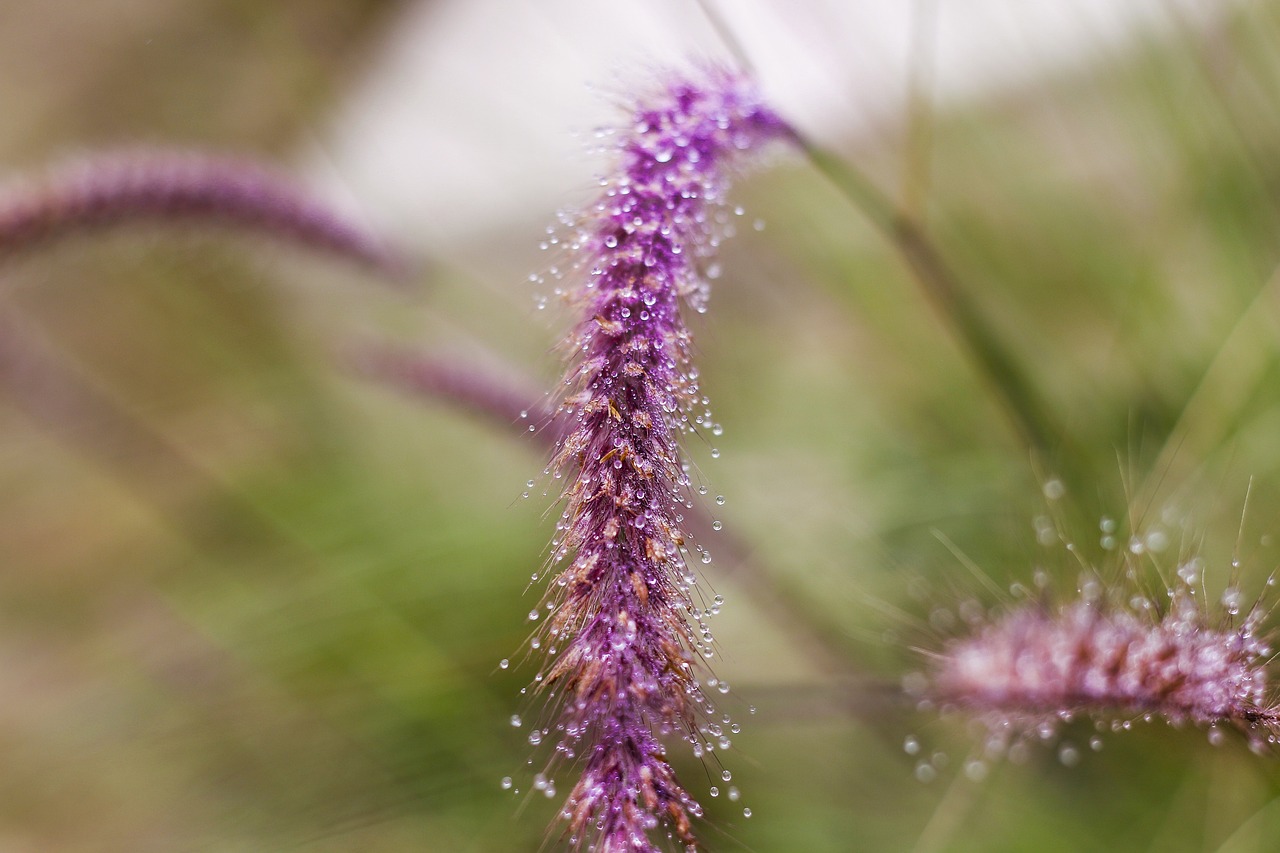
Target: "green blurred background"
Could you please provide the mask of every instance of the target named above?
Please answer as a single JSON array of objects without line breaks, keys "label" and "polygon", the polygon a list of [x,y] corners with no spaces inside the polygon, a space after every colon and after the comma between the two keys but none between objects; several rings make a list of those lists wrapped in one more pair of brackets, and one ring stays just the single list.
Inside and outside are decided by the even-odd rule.
[{"label": "green blurred background", "polygon": [[[716,674],[733,685],[727,707],[745,727],[725,760],[743,797],[709,797],[709,771],[676,749],[679,772],[709,812],[702,834],[711,849],[769,851],[1268,851],[1280,835],[1280,772],[1236,738],[1215,749],[1202,732],[1140,725],[1065,768],[1051,745],[972,782],[961,769],[979,741],[960,721],[940,721],[891,700],[893,688],[947,633],[947,606],[970,595],[998,605],[963,565],[970,560],[1002,588],[1045,570],[1069,592],[1080,570],[1048,523],[1109,575],[1130,538],[1171,540],[1149,565],[1148,581],[1196,550],[1205,555],[1211,599],[1239,555],[1248,593],[1280,562],[1272,537],[1280,504],[1280,3],[1228,3],[1212,27],[1193,26],[1175,13],[1158,33],[943,109],[911,108],[841,151],[894,196],[913,199],[940,248],[1062,424],[1065,443],[1033,458],[1021,447],[993,389],[887,243],[798,155],[741,184],[739,199],[768,225],[728,242],[710,313],[694,318],[701,370],[724,434],[689,448],[735,547],[715,542],[705,582],[726,597]],[[399,292],[344,266],[220,230],[133,228],[66,242],[3,262],[4,310],[30,332],[41,381],[0,395],[0,851],[538,850],[557,803],[527,794],[539,754],[508,721],[532,672],[520,653],[536,591],[525,589],[550,539],[549,496],[519,497],[545,463],[529,438],[343,374],[332,353],[350,340],[397,340],[550,385],[559,371],[551,349],[569,318],[536,310],[526,276],[547,263],[535,248],[552,209],[500,221],[443,260],[410,244],[424,271]],[[232,149],[288,165],[393,35],[408,3],[212,0],[11,0],[0,9],[0,165],[14,174],[75,153],[139,141]],[[1119,548],[1100,545],[1102,517],[1117,520]],[[1056,475],[1067,494],[1047,502],[1042,483]],[[1078,745],[1094,734],[1086,722],[1063,733]],[[916,779],[922,754],[937,768],[932,782]]]}]

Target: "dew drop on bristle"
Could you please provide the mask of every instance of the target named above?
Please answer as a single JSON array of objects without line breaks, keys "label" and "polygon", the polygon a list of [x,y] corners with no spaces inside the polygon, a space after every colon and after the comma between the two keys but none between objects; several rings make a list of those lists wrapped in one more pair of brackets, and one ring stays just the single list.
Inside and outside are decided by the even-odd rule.
[{"label": "dew drop on bristle", "polygon": [[1243,599],[1243,595],[1239,589],[1235,587],[1227,587],[1222,594],[1221,601],[1223,606],[1229,614],[1235,615],[1239,613]]}]

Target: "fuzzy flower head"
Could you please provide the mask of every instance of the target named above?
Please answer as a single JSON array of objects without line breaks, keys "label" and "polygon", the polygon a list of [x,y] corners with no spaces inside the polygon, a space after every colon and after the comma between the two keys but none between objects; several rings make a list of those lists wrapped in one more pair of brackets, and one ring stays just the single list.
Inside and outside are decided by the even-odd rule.
[{"label": "fuzzy flower head", "polygon": [[1023,604],[989,620],[975,619],[970,635],[952,640],[934,657],[927,695],[933,702],[976,715],[990,731],[989,751],[999,752],[1012,740],[1030,735],[1045,739],[1053,737],[1061,723],[1079,716],[1093,717],[1100,725],[1126,729],[1132,719],[1163,719],[1176,726],[1187,722],[1209,728],[1215,742],[1223,725],[1240,729],[1255,749],[1276,741],[1280,728],[1280,712],[1268,681],[1269,643],[1259,632],[1265,613],[1260,601],[1241,615],[1241,595],[1234,585],[1223,594],[1221,608],[1206,607],[1201,592],[1184,579],[1198,573],[1196,559],[1184,565],[1162,603],[1140,595],[1127,598],[1105,592],[1092,576],[1082,583],[1080,597],[1056,606],[1042,601]]},{"label": "fuzzy flower head", "polygon": [[700,660],[711,655],[711,637],[689,564],[683,513],[692,505],[690,483],[676,439],[705,414],[681,307],[703,308],[707,286],[702,266],[723,232],[721,207],[732,168],[748,153],[787,133],[785,124],[762,104],[752,84],[737,75],[715,69],[693,79],[672,79],[634,105],[629,121],[614,134],[613,170],[602,182],[602,197],[577,221],[570,247],[576,286],[569,295],[582,318],[565,343],[569,361],[558,418],[567,425],[550,469],[566,481],[550,562],[560,570],[545,601],[547,617],[531,645],[548,653],[547,667],[534,679],[555,705],[553,720],[530,739],[555,739],[555,761],[578,758],[582,771],[562,810],[573,845],[602,852],[657,850],[650,833],[660,832],[686,846],[696,845],[690,821],[701,808],[677,781],[663,743],[672,736],[691,742],[696,755],[705,749],[698,719],[714,710],[697,683]]}]

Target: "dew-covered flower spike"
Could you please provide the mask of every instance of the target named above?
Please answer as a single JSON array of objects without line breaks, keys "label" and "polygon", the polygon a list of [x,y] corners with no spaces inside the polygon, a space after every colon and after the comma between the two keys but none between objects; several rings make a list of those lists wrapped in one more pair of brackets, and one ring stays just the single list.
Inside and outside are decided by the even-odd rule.
[{"label": "dew-covered flower spike", "polygon": [[0,191],[0,259],[66,235],[139,220],[154,223],[184,222],[221,223],[254,230],[265,236],[333,253],[397,279],[406,275],[407,265],[372,234],[331,211],[326,205],[310,198],[287,179],[250,160],[158,148],[92,155],[40,175],[11,182]]},{"label": "dew-covered flower spike", "polygon": [[[1266,674],[1271,650],[1259,630],[1265,612],[1257,604],[1240,617],[1240,593],[1231,587],[1223,597],[1220,615],[1215,617],[1190,585],[1178,585],[1161,606],[1140,596],[1124,603],[1104,595],[1084,597],[1056,607],[1042,604],[1026,604],[976,628],[971,636],[950,642],[934,660],[930,699],[977,715],[990,730],[989,751],[997,753],[1012,739],[1023,737],[1051,738],[1063,720],[1082,715],[1121,729],[1134,719],[1162,718],[1175,725],[1188,722],[1209,728],[1216,739],[1222,726],[1240,729],[1255,749],[1275,742],[1280,730],[1280,710]],[[1096,579],[1084,585],[1086,591],[1098,587]]]},{"label": "dew-covered flower spike", "polygon": [[[689,357],[690,343],[681,306],[703,309],[708,284],[702,266],[729,227],[724,195],[733,170],[769,141],[791,135],[783,121],[762,103],[752,82],[725,70],[708,70],[693,78],[669,79],[635,104],[628,122],[609,138],[613,167],[597,203],[577,219],[567,243],[574,254],[572,299],[582,319],[566,341],[569,359],[560,411],[569,428],[559,443],[550,470],[566,479],[561,516],[549,560],[559,572],[539,613],[546,616],[532,644],[549,655],[535,682],[554,704],[547,726],[530,738],[555,743],[548,776],[559,762],[577,759],[581,774],[562,808],[571,847],[599,852],[659,850],[670,839],[689,849],[697,847],[691,822],[702,810],[677,779],[667,757],[667,743],[683,739],[696,756],[704,752],[698,721],[714,709],[698,681],[702,657],[711,650],[689,555],[683,514],[693,501],[677,438],[702,415],[705,404]],[[555,784],[543,776],[537,782],[550,794]]]}]

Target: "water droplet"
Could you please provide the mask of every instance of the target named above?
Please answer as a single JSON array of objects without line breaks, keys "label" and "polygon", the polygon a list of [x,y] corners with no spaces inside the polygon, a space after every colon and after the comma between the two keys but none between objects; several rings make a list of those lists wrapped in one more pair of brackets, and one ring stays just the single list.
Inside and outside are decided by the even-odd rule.
[{"label": "water droplet", "polygon": [[509,668],[510,663],[509,659],[502,659],[499,663],[499,668],[504,670]]},{"label": "water droplet", "polygon": [[737,801],[740,797],[740,790],[735,786],[730,786],[727,791],[727,796],[730,801]]},{"label": "water droplet", "polygon": [[510,724],[514,727],[520,727],[522,724],[522,718],[518,715],[512,715],[510,719]]},{"label": "water droplet", "polygon": [[721,775],[722,779],[727,782],[731,780],[732,776],[731,771],[727,770],[724,770]]},{"label": "water droplet", "polygon": [[974,759],[966,762],[964,770],[966,777],[975,782],[980,782],[985,779],[988,773],[988,768],[986,763],[980,760]]},{"label": "water droplet", "polygon": [[903,745],[904,752],[909,755],[915,755],[919,753],[920,749],[919,741],[913,736],[908,735],[905,739]]},{"label": "water droplet", "polygon": [[1052,501],[1060,499],[1065,495],[1066,489],[1062,481],[1055,478],[1051,478],[1044,483],[1043,492],[1046,498]]},{"label": "water droplet", "polygon": [[743,814],[744,818],[751,818],[753,814],[752,809],[748,807],[743,809]]},{"label": "water droplet", "polygon": [[501,787],[505,790],[510,790],[513,786],[513,781],[510,776],[506,776],[501,779]]},{"label": "water droplet", "polygon": [[716,531],[722,530],[723,526],[722,522],[718,520],[714,520],[712,524],[712,529]]},{"label": "water droplet", "polygon": [[1080,757],[1079,750],[1074,746],[1067,743],[1063,743],[1058,750],[1058,759],[1065,767],[1074,767],[1079,763]]},{"label": "water droplet", "polygon": [[1243,599],[1241,591],[1235,587],[1227,587],[1223,592],[1221,602],[1227,612],[1234,615],[1239,612]]},{"label": "water droplet", "polygon": [[715,459],[720,457],[720,450],[714,447],[710,452],[711,458]]},{"label": "water droplet", "polygon": [[724,495],[716,495],[715,501],[717,505],[722,506],[726,503],[726,499]]},{"label": "water droplet", "polygon": [[923,783],[928,783],[934,780],[937,775],[936,769],[926,761],[922,761],[917,764],[914,773],[917,780]]},{"label": "water droplet", "polygon": [[701,555],[701,562],[705,564],[711,564],[712,558],[709,552],[704,550]]}]

